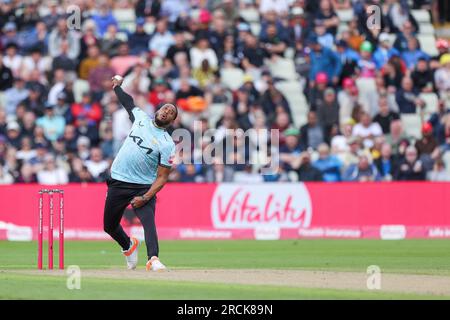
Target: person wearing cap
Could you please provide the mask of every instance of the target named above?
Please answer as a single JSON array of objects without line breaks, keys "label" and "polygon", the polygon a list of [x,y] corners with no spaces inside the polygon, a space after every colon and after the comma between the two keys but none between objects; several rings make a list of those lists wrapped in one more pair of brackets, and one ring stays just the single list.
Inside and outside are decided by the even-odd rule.
[{"label": "person wearing cap", "polygon": [[374,79],[376,75],[376,65],[374,61],[372,56],[373,46],[369,41],[365,41],[361,44],[360,48],[360,52],[361,58],[358,62],[357,64],[357,68],[359,72],[359,76],[363,78],[372,78]]},{"label": "person wearing cap", "polygon": [[318,41],[317,36],[313,35],[309,37],[308,42],[311,49],[310,57],[311,63],[311,67],[309,75],[310,85],[312,88],[315,84],[316,75],[321,72],[323,72],[327,74],[328,79],[334,83],[338,83],[340,74],[342,70],[342,65],[337,54],[328,48],[324,48]]},{"label": "person wearing cap", "polygon": [[[438,143],[436,139],[433,135],[433,128],[430,122],[424,122],[421,129],[422,134],[422,138],[416,141],[415,144],[420,160],[422,161],[425,168],[428,171],[432,169],[434,161],[439,157],[440,153],[439,147]],[[445,152],[445,149],[440,151]]]},{"label": "person wearing cap", "polygon": [[8,122],[6,129],[7,130],[6,135],[9,144],[13,146],[15,148],[20,150],[21,140],[22,139],[20,126],[16,121],[15,121]]},{"label": "person wearing cap", "polygon": [[12,43],[16,44],[20,41],[19,40],[17,33],[17,26],[15,22],[10,21],[5,24],[2,31],[4,35],[2,36],[1,41],[2,46],[5,47]]},{"label": "person wearing cap", "polygon": [[389,59],[394,55],[400,55],[400,53],[397,49],[392,46],[390,36],[386,33],[384,32],[379,35],[378,40],[378,44],[379,44],[377,48],[374,52],[373,55],[373,59],[376,65],[378,71],[379,70],[389,61]]},{"label": "person wearing cap", "polygon": [[148,49],[148,44],[151,38],[149,34],[147,34],[144,28],[146,22],[144,17],[138,17],[136,20],[136,27],[135,32],[131,34],[128,38],[128,42],[130,47],[130,50],[131,54],[135,55],[139,55],[142,53],[146,52]]},{"label": "person wearing cap", "polygon": [[446,97],[448,90],[450,90],[450,53],[445,53],[447,54],[442,55],[440,59],[440,63],[441,67],[437,70],[436,71],[434,75],[434,81],[436,88],[442,97]]},{"label": "person wearing cap", "polygon": [[289,24],[288,28],[289,36],[293,43],[302,42],[306,39],[307,34],[309,30],[308,29],[307,22],[305,18],[305,13],[303,8],[299,6],[294,6],[291,10]]},{"label": "person wearing cap", "polygon": [[296,128],[290,127],[283,131],[283,134],[285,138],[285,142],[280,148],[279,153],[281,164],[282,169],[287,172],[294,170],[298,168],[298,158],[303,150],[301,147],[299,139],[300,131]]},{"label": "person wearing cap", "polygon": [[450,49],[449,41],[445,39],[441,38],[436,40],[436,47],[438,51],[438,55],[435,57],[434,58],[440,59],[443,54],[449,53],[449,47]]},{"label": "person wearing cap", "polygon": [[317,37],[319,43],[324,47],[328,48],[333,49],[334,45],[334,38],[332,34],[328,32],[327,33],[327,29],[323,20],[316,20],[315,23],[314,29],[313,31]]},{"label": "person wearing cap", "polygon": [[45,137],[50,141],[55,141],[64,134],[64,128],[66,123],[64,117],[55,114],[54,109],[54,105],[48,104],[45,107],[45,116],[41,117],[36,120],[36,125],[42,127],[44,130]]},{"label": "person wearing cap", "polygon": [[339,106],[336,99],[336,93],[333,88],[329,87],[324,92],[324,100],[323,104],[319,105],[317,108],[317,113],[318,123],[323,127],[325,141],[330,141],[331,137],[331,128],[335,125],[339,125]]},{"label": "person wearing cap", "polygon": [[358,96],[358,90],[356,86],[355,81],[351,78],[347,77],[342,80],[342,90],[339,91],[337,95],[337,99],[339,107],[339,116],[340,124],[342,125],[352,118],[352,114],[355,107],[358,102],[359,97]]}]

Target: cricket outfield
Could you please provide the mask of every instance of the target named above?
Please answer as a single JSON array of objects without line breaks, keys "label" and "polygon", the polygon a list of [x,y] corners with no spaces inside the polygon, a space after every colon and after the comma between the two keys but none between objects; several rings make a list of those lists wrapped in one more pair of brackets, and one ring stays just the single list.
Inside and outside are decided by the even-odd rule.
[{"label": "cricket outfield", "polygon": [[[14,242],[0,241],[0,299],[450,299],[450,240],[408,240],[394,241],[372,240],[294,240],[262,241],[248,240],[218,241],[160,241],[161,259],[168,267],[170,271],[154,273],[145,271],[145,247],[140,247],[140,262],[136,271],[125,270],[125,261],[116,244],[111,241],[66,241],[66,268],[73,264],[81,269],[81,289],[67,289],[68,275],[63,271],[36,270],[37,242]],[[367,285],[367,267],[377,265],[381,269],[380,290],[368,290]]]}]

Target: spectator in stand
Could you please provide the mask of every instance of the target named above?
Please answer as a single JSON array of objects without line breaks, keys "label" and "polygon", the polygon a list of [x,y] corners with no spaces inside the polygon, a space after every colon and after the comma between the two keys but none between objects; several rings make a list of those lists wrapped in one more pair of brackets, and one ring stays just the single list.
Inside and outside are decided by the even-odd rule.
[{"label": "spectator in stand", "polygon": [[441,100],[439,100],[438,104],[438,108],[437,112],[433,113],[430,117],[428,121],[432,126],[433,128],[433,134],[436,138],[439,144],[441,144],[445,143],[445,128],[448,117],[450,110],[448,110],[446,106],[445,101]]},{"label": "spectator in stand", "polygon": [[375,62],[377,69],[377,70],[381,70],[384,65],[389,61],[392,56],[396,55],[400,56],[400,52],[396,49],[392,47],[391,41],[389,35],[386,33],[381,33],[378,39],[379,45],[375,51],[374,52],[373,59]]},{"label": "spectator in stand", "polygon": [[336,94],[334,88],[327,88],[324,93],[324,103],[317,108],[317,113],[318,123],[322,126],[324,134],[325,141],[329,142],[331,138],[331,128],[335,125],[339,125],[339,106],[336,100]]},{"label": "spectator in stand", "polygon": [[172,33],[168,29],[167,24],[167,20],[164,18],[160,18],[156,23],[155,31],[152,35],[150,40],[148,44],[148,49],[155,53],[160,57],[165,57],[169,47],[175,43]]},{"label": "spectator in stand", "polygon": [[393,111],[389,109],[388,100],[387,96],[380,96],[379,101],[379,111],[377,115],[373,118],[374,123],[378,123],[380,126],[382,130],[383,134],[388,134],[390,133],[391,125],[392,122],[400,119],[400,115],[396,112]]},{"label": "spectator in stand", "polygon": [[102,117],[102,109],[100,105],[96,102],[92,102],[92,100],[90,92],[84,92],[82,95],[82,99],[80,103],[76,103],[72,105],[71,110],[73,116],[75,120],[75,126],[79,126],[78,123],[78,119],[82,116],[86,118],[89,124],[95,125],[99,123]]},{"label": "spectator in stand", "polygon": [[[65,18],[62,18],[57,21],[57,25],[55,29],[50,33],[48,43],[49,54],[54,58],[59,56],[63,53],[61,49],[67,46],[67,57],[72,60],[74,60],[78,58],[80,51],[80,43],[77,35],[75,31],[68,29],[67,23]],[[62,44],[65,43],[65,45]]]},{"label": "spectator in stand", "polygon": [[358,90],[354,81],[352,78],[345,78],[342,83],[342,90],[338,92],[337,100],[339,107],[339,115],[340,125],[348,122],[352,117],[352,113],[358,101]]},{"label": "spectator in stand", "polygon": [[115,25],[109,25],[106,33],[103,38],[100,42],[100,47],[102,52],[108,52],[110,55],[110,57],[114,57],[118,55],[120,55],[120,48],[123,42],[123,38],[119,38],[118,33],[117,26]]},{"label": "spectator in stand", "polygon": [[450,88],[450,53],[449,53],[442,55],[440,59],[440,63],[441,67],[435,72],[435,76],[434,79],[436,88],[442,97],[445,97],[448,90],[449,92]]},{"label": "spectator in stand", "polygon": [[437,140],[433,136],[433,127],[429,122],[425,122],[422,126],[422,138],[416,141],[415,146],[417,150],[420,160],[421,160],[426,171],[432,170],[433,166],[435,160],[439,157],[440,153]]},{"label": "spectator in stand", "polygon": [[310,109],[313,111],[317,111],[317,110],[324,102],[324,96],[325,88],[326,90],[328,84],[328,80],[329,80],[327,75],[325,72],[321,72],[316,75],[315,82],[314,84],[311,84],[311,88],[307,95],[308,101],[310,105]]},{"label": "spectator in stand", "polygon": [[411,21],[404,21],[402,25],[402,27],[401,32],[398,32],[397,35],[396,39],[394,43],[394,48],[395,48],[400,52],[407,50],[408,46],[408,39],[412,37],[414,37],[416,30]]},{"label": "spectator in stand", "polygon": [[5,46],[5,54],[3,57],[3,64],[7,67],[12,71],[14,77],[19,77],[23,60],[22,54],[21,56],[18,51],[18,46],[15,42],[11,42]]},{"label": "spectator in stand", "polygon": [[318,145],[319,158],[313,162],[313,166],[319,170],[320,170],[323,176],[323,180],[326,182],[334,182],[341,181],[341,175],[340,171],[342,164],[340,160],[335,156],[330,154],[329,146],[325,143]]},{"label": "spectator in stand", "polygon": [[423,58],[424,59],[428,60],[429,56],[419,48],[419,44],[417,38],[413,37],[412,37],[408,39],[408,45],[407,50],[404,50],[401,54],[401,56],[406,65],[409,70],[413,70],[417,63],[419,59]]},{"label": "spectator in stand", "polygon": [[[337,84],[339,80],[339,76],[341,72],[342,68],[341,62],[339,59],[338,55],[328,48],[324,48],[318,41],[317,36],[311,36],[309,39],[310,46],[312,50],[310,55],[311,63],[311,68],[309,76],[310,79],[316,79],[316,75],[321,72],[327,73],[328,80],[335,84]],[[314,81],[311,81],[309,85],[314,86]]]},{"label": "spectator in stand", "polygon": [[317,37],[318,38],[318,42],[324,47],[331,49],[333,49],[334,43],[334,39],[333,35],[327,32],[327,29],[323,20],[316,20],[315,22],[314,33]]},{"label": "spectator in stand", "polygon": [[322,172],[311,164],[311,156],[309,152],[305,151],[300,156],[300,165],[297,171],[298,176],[298,180],[304,182],[310,182],[308,181],[316,182],[323,181]]},{"label": "spectator in stand", "polygon": [[360,118],[360,122],[356,124],[353,128],[352,135],[361,138],[365,147],[370,148],[373,146],[373,142],[374,138],[382,135],[383,133],[381,126],[377,122],[373,122],[369,114],[365,112],[363,112]]},{"label": "spectator in stand", "polygon": [[185,36],[183,32],[179,31],[175,32],[173,36],[174,42],[168,49],[165,58],[171,60],[169,61],[173,64],[177,64],[175,62],[175,56],[180,52],[185,53],[188,62],[190,57],[189,50],[188,45],[187,47]]},{"label": "spectator in stand", "polygon": [[48,185],[54,185],[67,184],[69,181],[67,172],[64,169],[57,166],[54,157],[49,154],[44,157],[44,166],[42,170],[38,171],[37,176],[37,180],[39,184]]},{"label": "spectator in stand", "polygon": [[399,33],[404,30],[406,22],[410,24],[413,31],[418,33],[419,28],[418,24],[414,17],[409,10],[409,6],[406,1],[390,1],[386,17],[389,30],[393,33]]},{"label": "spectator in stand", "polygon": [[114,70],[110,66],[110,60],[108,54],[104,53],[101,53],[98,58],[98,63],[89,73],[88,79],[90,88],[94,97],[93,101],[100,101],[103,96],[103,92],[105,92],[109,88],[111,79],[115,74]]},{"label": "spectator in stand", "polygon": [[29,90],[26,89],[24,80],[21,78],[15,78],[14,81],[14,86],[8,89],[4,93],[4,100],[5,110],[8,115],[13,115],[18,104],[27,98],[29,94]]},{"label": "spectator in stand", "polygon": [[83,136],[88,138],[90,143],[89,147],[90,145],[95,146],[98,144],[99,140],[99,134],[97,125],[88,119],[86,115],[82,114],[81,114],[76,118],[77,136]]},{"label": "spectator in stand", "polygon": [[10,184],[14,183],[14,177],[6,170],[1,162],[0,163],[0,185]]},{"label": "spectator in stand", "polygon": [[341,82],[346,79],[351,77],[355,74],[357,63],[360,59],[360,56],[358,52],[349,47],[346,41],[341,39],[341,40],[336,41],[336,52],[341,62],[342,68],[340,75]]},{"label": "spectator in stand", "polygon": [[434,91],[434,84],[433,72],[429,69],[429,64],[426,58],[422,57],[418,59],[418,60],[413,72],[411,73],[411,77],[413,81],[414,90],[419,92],[426,93],[430,93]]},{"label": "spectator in stand", "polygon": [[449,53],[449,48],[450,48],[448,40],[440,38],[441,39],[437,39],[436,43],[436,47],[438,51],[438,54],[436,58],[439,60],[442,56],[443,55]]},{"label": "spectator in stand", "polygon": [[21,131],[20,127],[18,123],[14,121],[15,122],[9,122],[6,129],[7,129],[6,136],[8,143],[13,147],[17,149],[21,148],[20,147],[21,141]]},{"label": "spectator in stand", "polygon": [[293,44],[298,42],[303,43],[305,40],[309,31],[308,29],[307,20],[305,16],[305,13],[303,8],[299,6],[292,7],[288,30],[289,34],[289,38],[292,39]]},{"label": "spectator in stand", "polygon": [[383,143],[381,147],[381,153],[379,158],[375,160],[375,164],[381,177],[381,180],[386,181],[392,181],[396,175],[397,165],[397,159],[392,154],[392,146],[388,143]]},{"label": "spectator in stand", "polygon": [[340,21],[336,13],[333,8],[331,1],[332,0],[320,0],[319,5],[319,9],[314,18],[314,20],[319,20],[323,21],[324,24],[327,29],[327,33],[328,32],[334,36],[336,36],[337,32],[337,28],[339,24]]},{"label": "spectator in stand", "polygon": [[208,38],[204,37],[199,37],[196,41],[196,45],[190,49],[190,59],[192,68],[197,68],[201,67],[202,62],[205,58],[208,60],[210,67],[214,68],[218,68],[218,60],[216,54],[213,49],[211,49],[209,45]]},{"label": "spectator in stand", "polygon": [[124,42],[119,45],[118,50],[118,55],[112,58],[110,62],[111,69],[112,68],[115,72],[115,74],[122,75],[122,76],[132,67],[140,61],[140,57],[129,54],[129,48],[127,43]]},{"label": "spectator in stand", "polygon": [[434,162],[433,170],[427,173],[427,180],[437,182],[446,182],[450,181],[450,175],[448,171],[446,169],[445,164],[441,159],[437,159],[435,163]]},{"label": "spectator in stand", "polygon": [[54,107],[53,105],[47,104],[45,107],[45,115],[37,119],[36,125],[43,128],[46,139],[52,142],[56,141],[60,137],[64,134],[64,128],[66,123],[64,117],[55,114]]},{"label": "spectator in stand", "polygon": [[24,163],[21,168],[20,170],[20,174],[16,179],[15,183],[37,183],[37,177],[35,173],[32,165],[28,163]]},{"label": "spectator in stand", "polygon": [[3,56],[0,52],[0,77],[2,80],[0,83],[0,91],[4,91],[12,87],[13,83],[13,76],[12,72],[10,68],[4,65],[3,60]]},{"label": "spectator in stand", "polygon": [[97,45],[93,45],[88,47],[87,52],[87,57],[81,61],[79,68],[79,78],[86,80],[88,79],[91,72],[98,66],[100,62],[99,61],[100,51],[98,46]]},{"label": "spectator in stand", "polygon": [[109,6],[107,1],[103,0],[99,2],[99,9],[98,13],[93,15],[92,18],[94,21],[97,27],[97,31],[100,37],[103,37],[104,35],[107,31],[109,26],[111,25],[118,26],[118,23],[112,12],[112,11]]},{"label": "spectator in stand", "polygon": [[418,96],[419,92],[414,89],[413,82],[410,77],[405,76],[402,81],[402,85],[401,89],[397,91],[396,96],[396,101],[399,107],[400,113],[416,113],[417,107],[421,108],[425,107],[425,102]]},{"label": "spectator in stand", "polygon": [[102,150],[99,148],[95,147],[90,150],[90,157],[88,161],[87,159],[84,163],[90,173],[94,179],[97,179],[100,175],[102,173],[109,168],[109,163],[105,160],[103,158]]},{"label": "spectator in stand", "polygon": [[365,41],[361,44],[360,51],[361,58],[357,63],[357,68],[359,77],[364,78],[375,78],[376,76],[376,65],[372,56],[373,47],[371,43],[369,41]]},{"label": "spectator in stand", "polygon": [[418,157],[417,151],[414,146],[407,146],[405,154],[405,158],[400,161],[397,174],[395,180],[405,181],[424,180],[426,174],[422,162]]},{"label": "spectator in stand", "polygon": [[358,158],[358,163],[350,165],[346,171],[343,178],[344,181],[362,182],[373,181],[380,181],[380,176],[378,172],[377,167],[371,162],[366,154],[361,153]]},{"label": "spectator in stand", "polygon": [[143,53],[147,52],[150,39],[150,35],[146,33],[144,26],[145,26],[145,18],[141,17],[140,17],[136,19],[136,28],[135,32],[130,35],[128,39],[131,54],[135,55],[139,55]]},{"label": "spectator in stand", "polygon": [[298,164],[296,164],[301,153],[303,151],[299,142],[299,135],[300,133],[298,129],[293,128],[289,128],[282,132],[285,137],[285,144],[281,147],[279,151],[280,155],[281,165],[284,171],[288,172],[294,170],[298,168]]}]

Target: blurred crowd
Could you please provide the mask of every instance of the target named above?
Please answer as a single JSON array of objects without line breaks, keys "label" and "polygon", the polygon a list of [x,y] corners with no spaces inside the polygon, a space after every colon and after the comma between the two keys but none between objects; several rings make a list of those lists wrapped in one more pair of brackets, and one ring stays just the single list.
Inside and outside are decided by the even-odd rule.
[{"label": "blurred crowd", "polygon": [[[420,25],[411,13],[412,8],[433,12],[434,1],[326,0],[108,0],[40,1],[0,0],[0,184],[24,183],[61,184],[72,182],[105,182],[112,161],[131,127],[128,115],[111,90],[111,77],[116,74],[124,76],[123,89],[132,95],[137,106],[152,115],[162,103],[177,103],[181,113],[169,131],[184,128],[193,134],[195,120],[203,130],[216,129],[212,139],[216,145],[231,138],[233,146],[246,145],[249,140],[258,146],[247,155],[236,151],[217,153],[212,164],[191,164],[208,144],[203,137],[199,149],[189,153],[178,152],[175,168],[170,177],[171,181],[190,182],[337,181],[368,181],[417,180],[450,181],[447,152],[450,148],[450,59],[449,42],[443,38],[436,41],[437,55],[431,56],[424,51],[418,40]],[[304,123],[296,123],[296,108],[277,86],[286,79],[272,74],[268,65],[284,59],[292,59],[307,106]],[[420,137],[409,136],[401,118],[412,114],[420,115]],[[369,28],[367,7],[378,4],[381,9],[380,28]],[[264,160],[262,144],[273,145],[265,129],[279,129],[280,150],[270,147]],[[243,83],[236,88],[223,80],[223,74],[240,69]],[[274,159],[275,154],[281,165],[267,174],[261,175],[267,159]],[[435,107],[431,113],[421,94],[434,94],[437,98]],[[353,18],[344,24],[336,13],[340,10],[353,11]],[[227,135],[237,129],[253,129],[253,135],[243,137]],[[222,106],[218,120],[211,121],[211,106]],[[80,20],[67,8],[70,4],[79,7]],[[249,21],[249,12],[256,13],[256,21]]]}]

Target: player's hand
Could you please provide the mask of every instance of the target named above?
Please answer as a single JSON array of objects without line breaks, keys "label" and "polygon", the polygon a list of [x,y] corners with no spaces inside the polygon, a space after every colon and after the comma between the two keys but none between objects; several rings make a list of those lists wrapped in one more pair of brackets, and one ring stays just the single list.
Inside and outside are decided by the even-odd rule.
[{"label": "player's hand", "polygon": [[113,90],[116,86],[120,86],[121,85],[123,81],[123,77],[119,76],[120,75],[116,75],[111,79],[113,84]]},{"label": "player's hand", "polygon": [[145,205],[148,202],[141,196],[137,196],[136,198],[135,196],[131,202],[132,207],[136,209],[141,207]]}]

